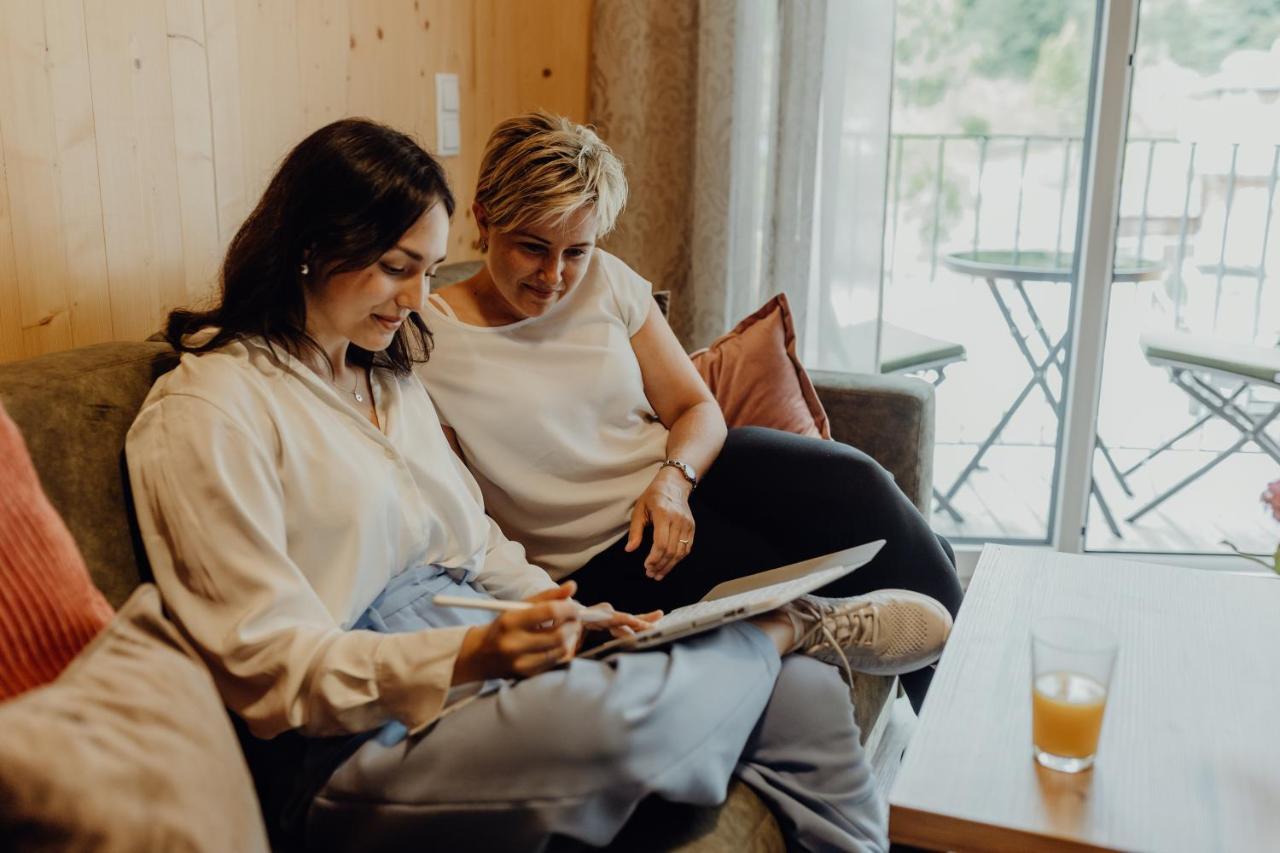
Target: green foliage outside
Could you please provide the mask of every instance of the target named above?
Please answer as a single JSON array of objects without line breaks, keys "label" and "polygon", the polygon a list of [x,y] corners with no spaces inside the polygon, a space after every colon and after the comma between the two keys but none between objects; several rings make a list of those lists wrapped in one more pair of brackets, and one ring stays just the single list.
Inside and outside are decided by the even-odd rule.
[{"label": "green foliage outside", "polygon": [[[898,0],[896,18],[893,133],[923,134],[1083,136],[1097,5],[1094,0]],[[1137,74],[1152,66],[1174,64],[1206,76],[1218,72],[1224,58],[1241,49],[1268,50],[1280,35],[1280,0],[1141,0]],[[897,216],[903,224],[918,223],[920,242],[927,247],[939,236],[943,238],[973,204],[968,177],[947,162],[940,185],[937,179],[936,141],[906,140],[901,163],[894,164],[902,207]],[[934,210],[939,214],[941,236],[932,234]],[[966,143],[956,140],[950,151],[961,153]]]},{"label": "green foliage outside", "polygon": [[1145,64],[1164,57],[1203,74],[1216,71],[1223,57],[1239,49],[1268,49],[1280,34],[1280,0],[1214,0],[1210,2],[1187,0],[1145,0],[1141,12],[1140,43]]},{"label": "green foliage outside", "polygon": [[[928,106],[941,102],[956,81],[975,76],[991,79],[1028,80],[1060,102],[1074,99],[1086,83],[1096,4],[1090,0],[904,0],[898,4],[895,94],[904,105]],[[1267,49],[1280,35],[1280,0],[1143,0],[1140,23],[1141,62],[1148,65],[1164,59],[1204,74],[1216,71],[1223,57],[1239,49]]]}]

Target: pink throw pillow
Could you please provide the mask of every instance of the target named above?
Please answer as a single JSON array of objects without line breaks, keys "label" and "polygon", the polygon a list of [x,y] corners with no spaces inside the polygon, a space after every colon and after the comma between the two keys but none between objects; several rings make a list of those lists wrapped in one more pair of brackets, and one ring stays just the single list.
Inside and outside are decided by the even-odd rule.
[{"label": "pink throw pillow", "polygon": [[77,655],[113,617],[113,609],[93,584],[73,538],[43,492],[26,446],[14,423],[0,405],[0,503],[0,702],[54,680]]},{"label": "pink throw pillow", "polygon": [[813,385],[796,354],[796,336],[786,296],[780,293],[708,347],[691,354],[694,365],[719,403],[728,426],[763,426],[812,437],[831,438],[829,422]]}]

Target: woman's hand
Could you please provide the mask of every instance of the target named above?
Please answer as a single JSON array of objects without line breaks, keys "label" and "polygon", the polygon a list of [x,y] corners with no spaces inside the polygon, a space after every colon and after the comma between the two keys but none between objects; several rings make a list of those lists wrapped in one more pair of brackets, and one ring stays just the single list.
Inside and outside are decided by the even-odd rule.
[{"label": "woman's hand", "polygon": [[646,575],[659,581],[681,560],[688,555],[693,544],[695,525],[688,501],[692,487],[674,467],[663,466],[636,502],[631,518],[629,538],[623,550],[630,553],[640,546],[645,525],[653,525],[653,545],[644,563]]},{"label": "woman's hand", "polygon": [[611,604],[606,602],[590,606],[592,610],[606,610],[612,613],[612,617],[608,620],[596,621],[584,623],[584,627],[590,630],[609,630],[614,637],[624,637],[647,629],[662,617],[664,611],[656,610],[643,614],[632,614],[614,610]]},{"label": "woman's hand", "polygon": [[549,670],[574,656],[581,636],[582,624],[577,618],[582,606],[570,600],[577,584],[569,580],[557,588],[533,595],[526,600],[535,606],[525,610],[503,612],[488,625],[472,627],[466,634],[455,662],[452,683],[459,684],[491,678],[527,677]]}]

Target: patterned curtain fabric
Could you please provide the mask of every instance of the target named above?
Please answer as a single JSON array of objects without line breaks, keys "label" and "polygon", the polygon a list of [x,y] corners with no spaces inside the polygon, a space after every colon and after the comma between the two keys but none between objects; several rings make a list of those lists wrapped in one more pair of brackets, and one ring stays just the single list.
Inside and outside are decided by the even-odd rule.
[{"label": "patterned curtain fabric", "polygon": [[685,291],[672,307],[687,301],[688,310],[677,315],[682,324],[679,331],[692,348],[706,346],[757,307],[751,297],[736,305],[734,299],[755,288],[748,278],[747,285],[734,288],[729,282],[746,278],[742,270],[733,271],[738,258],[730,241],[741,214],[735,207],[734,180],[739,174],[739,164],[735,160],[735,112],[741,89],[736,78],[737,62],[739,3],[734,0],[703,0],[700,5],[696,78],[697,110],[693,117],[693,175],[687,191],[692,203],[690,230],[690,275]]},{"label": "patterned curtain fabric", "polygon": [[[860,363],[830,358],[841,324],[830,319],[830,282],[820,279],[833,245],[850,239],[837,228],[822,249],[818,216],[822,186],[836,174],[841,145],[823,144],[823,123],[839,137],[844,124],[844,97],[829,98],[833,83],[842,94],[849,32],[830,34],[831,21],[849,23],[856,19],[838,2],[768,0],[597,0],[593,25],[591,119],[625,163],[632,195],[617,230],[604,244],[662,289],[672,290],[671,324],[687,347],[703,347],[776,293],[785,292],[791,303],[802,349],[808,358],[858,369],[874,368],[874,345]],[[856,6],[884,6],[892,23],[892,0],[861,0]],[[878,240],[883,219],[868,223]],[[870,204],[882,214],[883,191]],[[882,121],[887,151],[887,98]],[[836,110],[824,117],[824,96]],[[887,94],[888,68],[881,87]]]},{"label": "patterned curtain fabric", "polygon": [[699,27],[699,3],[693,0],[652,3],[647,0],[598,0],[594,10],[590,88],[591,120],[625,165],[630,191],[630,198],[616,230],[603,244],[660,289],[671,289],[674,299],[671,322],[678,335],[688,344],[691,310],[689,291],[691,264],[695,128]]}]

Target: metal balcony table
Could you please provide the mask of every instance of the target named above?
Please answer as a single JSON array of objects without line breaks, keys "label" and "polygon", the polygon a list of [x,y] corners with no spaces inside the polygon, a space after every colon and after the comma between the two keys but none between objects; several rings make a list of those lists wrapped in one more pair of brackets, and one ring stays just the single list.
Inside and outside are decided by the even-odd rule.
[{"label": "metal balcony table", "polygon": [[[1060,423],[1066,402],[1049,387],[1048,374],[1054,370],[1065,385],[1064,361],[1071,330],[1070,315],[1062,333],[1056,340],[1049,334],[1028,292],[1028,284],[1070,284],[1074,275],[1073,255],[1066,252],[1019,250],[979,251],[952,252],[944,256],[943,263],[950,270],[984,279],[1017,347],[1031,369],[1031,376],[950,487],[943,494],[948,504],[980,464],[987,451],[995,444],[1012,418],[1038,386]],[[1164,268],[1161,262],[1118,258],[1113,273],[1113,282],[1138,282],[1160,278]],[[1119,539],[1121,535],[1111,510],[1092,477],[1090,489],[1111,532]],[[1132,496],[1132,492],[1100,434],[1095,443],[1126,495]],[[1009,305],[1013,298],[1020,300],[1026,310],[1026,317],[1020,322]],[[1034,337],[1045,350],[1045,355],[1037,357],[1027,342]]]}]

